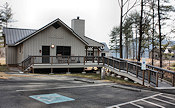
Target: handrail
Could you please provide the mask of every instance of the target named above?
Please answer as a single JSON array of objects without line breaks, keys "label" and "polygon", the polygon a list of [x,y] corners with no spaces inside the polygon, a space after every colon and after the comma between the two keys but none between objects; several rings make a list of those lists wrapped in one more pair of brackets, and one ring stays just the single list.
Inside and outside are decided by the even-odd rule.
[{"label": "handrail", "polygon": [[[133,61],[126,60],[119,58],[110,57],[106,57],[104,58],[108,59],[108,65],[110,65],[111,66],[114,68],[119,68],[119,70],[119,72],[121,68],[122,69],[126,71],[128,72],[128,68],[129,68],[131,73],[135,74],[137,78],[139,76],[143,78],[143,82],[145,78],[145,73],[148,81],[149,82],[151,81],[149,80],[153,80],[151,82],[155,84],[156,84],[157,87],[158,85],[158,80],[161,75],[161,78],[163,78],[162,75],[163,77],[164,73],[167,73],[172,74],[172,77],[168,79],[171,80],[172,84],[172,86],[174,86],[175,78],[175,72],[168,70],[158,67],[147,64],[146,66],[147,66],[146,70],[142,71],[144,70],[141,70],[141,62]],[[114,62],[117,63],[118,62],[119,67],[118,66],[115,66],[116,65],[116,64],[114,64],[115,63],[109,60],[111,60],[116,61]],[[121,67],[121,66],[125,66],[122,68]],[[149,79],[152,77],[153,79]],[[110,64],[113,63],[113,64],[112,65]],[[141,72],[143,73],[140,73]],[[141,75],[142,74],[144,75]],[[144,82],[143,83],[144,85]]]}]

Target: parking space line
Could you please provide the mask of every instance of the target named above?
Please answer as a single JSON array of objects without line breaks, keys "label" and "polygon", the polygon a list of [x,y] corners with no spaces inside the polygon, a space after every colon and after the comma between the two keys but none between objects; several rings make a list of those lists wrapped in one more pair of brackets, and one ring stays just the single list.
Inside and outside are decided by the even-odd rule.
[{"label": "parking space line", "polygon": [[162,97],[168,98],[172,100],[175,100],[174,98],[163,95],[159,95]]},{"label": "parking space line", "polygon": [[157,106],[161,108],[165,108],[165,107],[151,102],[149,101],[147,101],[143,99],[142,101],[141,99],[141,101],[151,104],[155,106]]},{"label": "parking space line", "polygon": [[175,104],[164,100],[160,99],[153,97],[155,98],[151,98],[159,101],[161,101],[168,104],[175,105]]},{"label": "parking space line", "polygon": [[141,108],[145,108],[141,106],[131,102],[130,104],[134,105],[135,106]]},{"label": "parking space line", "polygon": [[110,85],[114,85],[110,83],[106,84],[93,84],[89,85],[75,86],[66,86],[62,87],[48,88],[34,89],[20,90],[15,90],[19,92],[21,91],[25,92],[23,91],[34,91],[47,90],[61,89],[63,89],[68,88],[66,89],[72,88],[76,88],[89,87],[101,86]]},{"label": "parking space line", "polygon": [[[143,98],[132,101],[127,102],[116,105],[110,106],[106,108],[110,108],[117,107],[124,105],[136,102],[141,101],[145,99],[154,98],[152,97],[158,96],[164,93],[160,93],[158,94],[157,94]],[[162,108],[164,108],[163,106]]]}]

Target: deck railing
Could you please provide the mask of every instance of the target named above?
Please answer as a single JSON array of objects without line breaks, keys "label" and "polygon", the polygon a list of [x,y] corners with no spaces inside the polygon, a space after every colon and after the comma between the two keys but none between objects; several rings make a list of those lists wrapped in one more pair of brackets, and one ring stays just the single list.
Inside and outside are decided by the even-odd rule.
[{"label": "deck railing", "polygon": [[99,65],[99,63],[103,63],[103,65],[110,66],[111,68],[118,69],[121,73],[121,70],[132,73],[133,74],[138,78],[142,78],[143,82],[143,86],[145,81],[145,80],[149,83],[155,84],[158,88],[158,80],[160,79],[168,81],[170,82],[173,87],[175,83],[175,72],[157,67],[156,66],[148,65],[145,71],[141,70],[141,64],[140,62],[136,62],[124,60],[119,58],[109,57],[102,57],[94,56],[96,57],[80,56],[30,56],[22,62],[22,69],[24,70],[31,66],[33,64],[51,64],[49,65],[57,64],[63,64],[67,65],[76,64],[85,65],[89,63],[95,63]]},{"label": "deck railing", "polygon": [[95,63],[99,65],[99,63],[103,63],[103,57],[95,56],[94,57],[88,56],[30,56],[22,62],[22,66],[23,70],[27,69],[29,67],[33,64],[51,64],[49,65],[60,64],[60,65],[63,64],[68,65],[72,64],[76,64],[85,65],[89,63]]},{"label": "deck railing", "polygon": [[119,70],[119,71],[123,70],[127,72],[129,72],[133,74],[138,78],[142,78],[143,82],[144,85],[145,80],[149,83],[155,84],[156,86],[157,87],[158,87],[158,83],[159,81],[157,80],[161,79],[169,82],[173,87],[175,83],[175,72],[168,70],[158,67],[150,65],[147,65],[147,67],[145,71],[141,70],[141,64],[140,62],[136,62],[124,60],[119,58],[109,57],[105,57],[104,59],[104,63],[102,64],[104,64],[111,67]]}]

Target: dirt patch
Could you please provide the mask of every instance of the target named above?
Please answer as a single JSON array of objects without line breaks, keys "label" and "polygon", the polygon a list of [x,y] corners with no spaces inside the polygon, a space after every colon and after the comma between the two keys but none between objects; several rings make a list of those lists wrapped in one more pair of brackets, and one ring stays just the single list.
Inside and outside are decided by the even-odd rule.
[{"label": "dirt patch", "polygon": [[30,74],[31,75],[19,75],[7,74],[3,72],[0,72],[0,79],[7,79],[11,77],[36,77],[34,78],[41,77],[47,77],[45,76],[38,76],[40,75],[35,76]]},{"label": "dirt patch", "polygon": [[0,65],[5,65],[6,64],[5,59],[6,58],[0,58]]}]

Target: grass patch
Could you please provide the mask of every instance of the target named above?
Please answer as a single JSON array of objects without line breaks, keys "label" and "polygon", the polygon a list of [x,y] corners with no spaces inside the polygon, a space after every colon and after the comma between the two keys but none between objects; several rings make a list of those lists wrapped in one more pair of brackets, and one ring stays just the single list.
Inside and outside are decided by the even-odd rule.
[{"label": "grass patch", "polygon": [[175,72],[175,67],[170,67],[170,70],[174,70]]},{"label": "grass patch", "polygon": [[0,65],[0,72],[9,72],[9,70],[7,66],[5,65]]},{"label": "grass patch", "polygon": [[[86,78],[97,80],[100,80],[101,78],[100,74],[92,73],[88,73],[84,74],[80,73],[75,73],[77,74],[56,74],[58,75],[73,76],[77,77]],[[105,80],[107,81],[111,81],[115,83],[127,85],[139,86],[143,86],[142,85],[134,83],[131,81],[126,81],[121,78],[118,78],[109,76],[105,76]]]},{"label": "grass patch", "polygon": [[59,75],[72,76],[84,78],[87,78],[96,80],[100,80],[100,75],[99,74],[91,73],[82,74],[80,73],[75,73],[73,74],[56,74]]},{"label": "grass patch", "polygon": [[171,66],[174,67],[175,67],[175,63],[172,63]]}]

